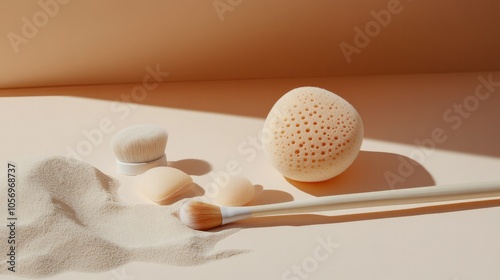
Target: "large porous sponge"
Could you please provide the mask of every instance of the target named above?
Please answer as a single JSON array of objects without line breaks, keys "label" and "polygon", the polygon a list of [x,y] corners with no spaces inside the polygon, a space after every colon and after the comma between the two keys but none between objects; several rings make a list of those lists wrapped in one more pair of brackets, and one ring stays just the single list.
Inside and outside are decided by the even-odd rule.
[{"label": "large porous sponge", "polygon": [[326,180],[338,175],[348,168],[356,157],[360,149],[363,137],[363,123],[361,117],[352,105],[338,95],[324,89],[313,87],[302,87],[291,90],[280,98],[275,104],[266,119],[262,134],[262,139],[264,151],[269,161],[283,176],[297,181],[314,182]]}]

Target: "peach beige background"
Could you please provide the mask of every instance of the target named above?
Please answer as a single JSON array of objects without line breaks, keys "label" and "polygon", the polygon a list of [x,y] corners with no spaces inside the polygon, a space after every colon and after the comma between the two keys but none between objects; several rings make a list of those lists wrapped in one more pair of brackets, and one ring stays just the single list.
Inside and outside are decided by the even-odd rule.
[{"label": "peach beige background", "polygon": [[[83,132],[98,129],[103,119],[110,120],[112,125],[81,159],[121,181],[120,196],[126,203],[147,203],[132,193],[130,178],[116,174],[109,142],[114,133],[129,125],[148,122],[165,126],[170,135],[167,151],[169,160],[181,163],[206,162],[210,165],[190,166],[200,186],[212,180],[210,173],[222,172],[230,161],[236,161],[246,176],[267,190],[253,204],[270,203],[329,195],[453,183],[500,180],[500,104],[499,5],[497,1],[400,1],[402,9],[348,64],[339,47],[340,42],[354,44],[355,30],[373,20],[371,10],[380,11],[394,1],[219,1],[233,8],[219,17],[212,1],[105,1],[62,1],[56,14],[15,52],[7,36],[11,32],[21,34],[24,16],[29,20],[41,9],[38,2],[0,2],[0,35],[0,128],[0,161],[37,154],[66,154],[88,140]],[[243,229],[218,244],[218,248],[245,249],[249,253],[195,267],[178,267],[147,263],[131,263],[111,271],[92,274],[68,272],[48,279],[238,279],[321,279],[496,280],[500,272],[500,201],[499,197],[489,200],[462,201],[452,205],[429,203],[422,207],[396,206],[255,219],[230,226]],[[270,166],[255,143],[268,111],[279,97],[292,88],[307,85],[322,87],[339,94],[352,103],[362,116],[366,131],[361,152],[353,165],[339,177],[319,184],[299,184],[288,181]],[[138,94],[149,66],[168,73],[162,83]],[[315,252],[326,240],[336,243],[319,260]],[[391,186],[384,176],[389,172],[402,178]],[[447,138],[438,142],[432,140],[435,130],[441,130]],[[293,274],[298,265],[306,275]],[[403,169],[404,162],[415,167],[410,171]],[[8,274],[1,279],[22,279]]]},{"label": "peach beige background", "polygon": [[[360,0],[356,1],[340,0],[301,1],[297,0],[279,0],[257,1],[235,0],[183,1],[168,0],[118,1],[39,0],[35,1],[0,1],[0,87],[20,87],[141,82],[145,65],[161,64],[164,69],[170,72],[172,80],[240,79],[255,78],[287,78],[325,76],[482,71],[499,70],[500,60],[499,12],[500,2],[493,0]],[[374,18],[370,11],[386,10],[397,2],[399,13],[392,15],[390,22],[377,33],[360,53],[353,54],[351,63],[347,62],[339,46],[343,41],[354,46],[355,28],[363,29]],[[24,18],[34,24],[34,18],[41,27],[32,32],[25,31],[31,36],[17,46],[17,54],[8,37],[9,32],[23,37]],[[45,11],[39,3],[56,3],[57,11],[45,21],[41,14]],[[219,9],[219,15],[214,7],[214,2],[234,6]]]}]

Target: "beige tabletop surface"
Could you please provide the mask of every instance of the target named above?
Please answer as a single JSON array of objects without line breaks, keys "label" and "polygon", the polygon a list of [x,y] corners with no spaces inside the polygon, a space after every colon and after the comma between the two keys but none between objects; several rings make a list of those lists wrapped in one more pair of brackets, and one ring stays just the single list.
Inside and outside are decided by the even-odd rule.
[{"label": "beige tabletop surface", "polygon": [[[80,158],[120,181],[120,196],[127,203],[148,203],[135,195],[131,188],[132,178],[117,174],[114,168],[115,158],[110,148],[110,139],[119,130],[132,124],[149,123],[164,126],[170,134],[166,153],[170,163],[190,173],[196,183],[202,186],[210,182],[214,176],[227,171],[228,165],[238,165],[238,172],[265,189],[251,204],[266,204],[321,196],[444,184],[500,180],[500,72],[436,74],[323,78],[250,80],[199,82],[170,82],[140,92],[141,84],[129,84],[0,90],[0,126],[2,130],[0,141],[0,158],[3,162],[26,156],[45,154],[69,155]],[[449,205],[438,203],[358,209],[267,218],[254,218],[219,229],[242,228],[218,244],[216,248],[245,249],[248,253],[194,267],[180,267],[149,263],[131,263],[108,272],[94,273],[67,272],[46,279],[100,279],[104,280],[143,279],[323,279],[490,280],[498,279],[500,273],[500,199],[462,201]],[[281,95],[298,86],[318,86],[337,93],[353,104],[362,116],[365,127],[365,137],[359,157],[346,172],[328,181],[314,184],[298,184],[287,181],[266,160],[261,150],[259,134],[268,111]],[[387,174],[399,175],[397,183],[388,181]],[[6,274],[1,279],[22,279],[12,274]],[[410,171],[402,170],[408,162],[415,167]],[[322,248],[326,254],[319,256],[316,252]]]}]

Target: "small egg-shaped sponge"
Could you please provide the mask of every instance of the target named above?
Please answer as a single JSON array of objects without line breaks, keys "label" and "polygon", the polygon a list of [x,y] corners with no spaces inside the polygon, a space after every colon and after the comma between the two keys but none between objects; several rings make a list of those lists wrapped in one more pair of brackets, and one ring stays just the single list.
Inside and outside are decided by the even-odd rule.
[{"label": "small egg-shaped sponge", "polygon": [[363,138],[363,123],[361,117],[353,106],[341,97],[327,90],[315,87],[302,87],[291,90],[280,98],[275,104],[266,119],[262,133],[262,138],[264,153],[270,162],[283,176],[297,181],[308,182],[323,181],[334,177],[346,170],[354,161],[360,149]]},{"label": "small egg-shaped sponge", "polygon": [[158,204],[165,204],[169,201],[171,201],[173,197],[177,197],[183,194],[186,186],[192,182],[192,178],[187,174],[180,170],[170,167],[155,167],[137,176],[135,182],[137,191],[146,198]]},{"label": "small egg-shaped sponge", "polygon": [[221,186],[217,186],[205,194],[213,203],[224,206],[241,206],[246,204],[251,201],[254,197],[255,193],[255,189],[251,181],[245,177],[241,176],[230,176],[227,182]]}]

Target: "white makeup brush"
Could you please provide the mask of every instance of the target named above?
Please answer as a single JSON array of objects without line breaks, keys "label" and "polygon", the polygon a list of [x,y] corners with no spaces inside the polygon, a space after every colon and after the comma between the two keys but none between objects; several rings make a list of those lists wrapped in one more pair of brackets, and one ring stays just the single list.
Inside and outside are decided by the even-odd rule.
[{"label": "white makeup brush", "polygon": [[184,224],[194,229],[201,230],[205,230],[236,221],[252,217],[309,212],[367,207],[387,205],[397,205],[428,202],[446,201],[495,196],[500,196],[500,181],[475,183],[413,188],[341,195],[324,197],[300,201],[296,201],[267,205],[240,207],[220,207],[198,201],[189,201],[183,204],[180,210],[180,218]]},{"label": "white makeup brush", "polygon": [[156,125],[152,125],[142,124],[128,127],[118,132],[111,140],[111,145],[117,158],[116,164],[117,172],[126,175],[136,175],[141,174],[154,167],[167,165],[167,161],[165,151],[168,136],[165,129]]}]

